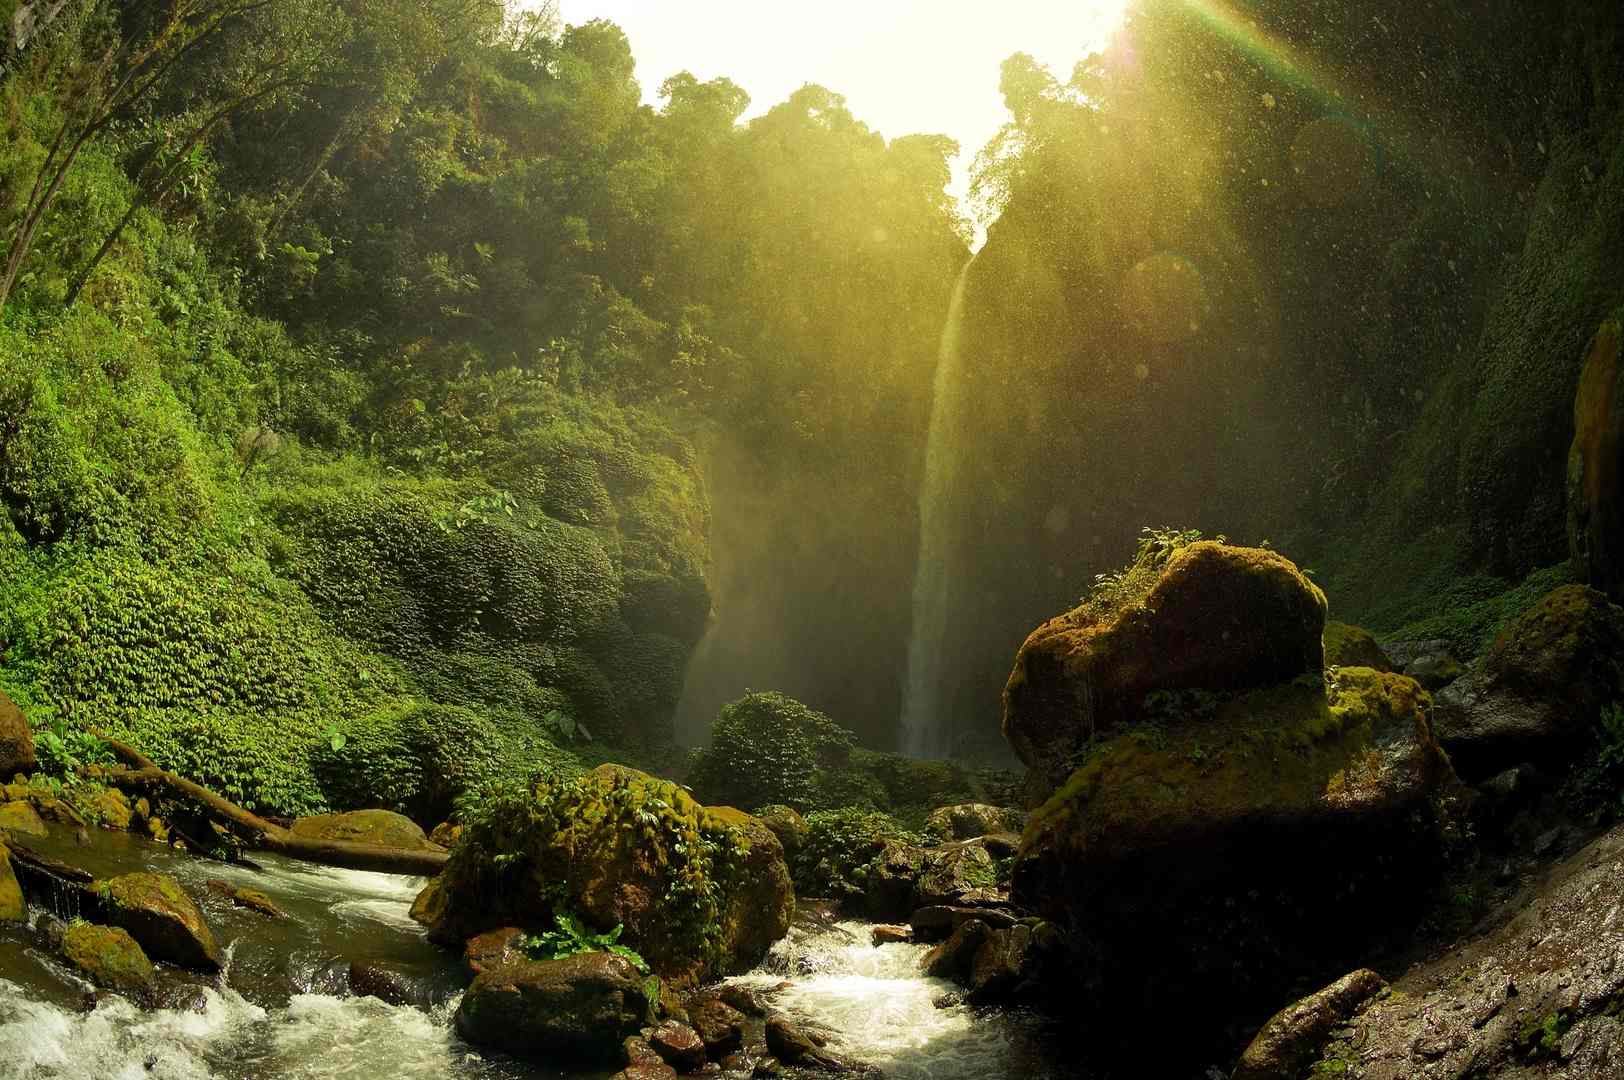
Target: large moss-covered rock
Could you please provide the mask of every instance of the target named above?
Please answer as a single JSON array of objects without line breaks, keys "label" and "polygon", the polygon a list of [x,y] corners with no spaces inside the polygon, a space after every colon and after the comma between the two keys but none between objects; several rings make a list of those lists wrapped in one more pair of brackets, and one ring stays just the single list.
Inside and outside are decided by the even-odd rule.
[{"label": "large moss-covered rock", "polygon": [[1624,599],[1624,384],[1624,369],[1619,364],[1624,328],[1618,317],[1603,324],[1590,344],[1574,402],[1574,438],[1569,452],[1567,505],[1570,554],[1581,577],[1616,601]]},{"label": "large moss-covered rock", "polygon": [[1566,764],[1594,745],[1591,733],[1602,708],[1624,695],[1624,611],[1595,589],[1577,584],[1554,589],[1503,629],[1477,669],[1442,689],[1437,697],[1436,732],[1464,779],[1474,782],[1529,760],[1558,766]]},{"label": "large moss-covered rock", "polygon": [[164,874],[137,872],[95,882],[91,888],[100,898],[104,916],[108,922],[125,930],[140,943],[147,954],[161,961],[204,972],[218,971],[220,967],[219,949],[212,932],[195,903],[174,879]]},{"label": "large moss-covered rock", "polygon": [[294,821],[291,830],[295,835],[315,840],[349,842],[416,850],[436,847],[419,826],[403,815],[382,809],[370,809],[357,811],[300,818]]},{"label": "large moss-covered rock", "polygon": [[457,1030],[471,1043],[531,1058],[561,1058],[608,1063],[619,1057],[625,1040],[653,1021],[657,991],[630,961],[611,953],[591,952],[560,959],[538,961],[518,957],[478,975],[463,997],[456,1015]]},{"label": "large moss-covered rock", "polygon": [[1289,561],[1275,552],[1199,541],[1175,553],[1142,595],[1125,597],[1110,605],[1086,604],[1044,624],[1030,635],[1020,649],[1004,692],[1003,732],[1013,748],[1038,779],[1054,786],[1065,779],[1074,759],[1090,739],[1145,718],[1155,709],[1149,695],[1196,691],[1235,691],[1275,685],[1322,669],[1325,596]]},{"label": "large moss-covered rock", "polygon": [[15,833],[19,835],[42,836],[46,835],[48,830],[43,820],[30,802],[20,801],[11,801],[0,805],[0,831]]},{"label": "large moss-covered rock", "polygon": [[[1220,705],[1212,716],[1174,726],[1144,725],[1098,743],[1064,784],[1030,819],[1015,867],[1012,900],[1059,923],[1073,951],[1074,996],[1096,1030],[1110,1032],[1105,1052],[1124,1052],[1160,1018],[1179,1015],[1194,1048],[1214,1035],[1215,1016],[1271,1010],[1294,980],[1327,978],[1358,963],[1360,949],[1413,917],[1419,893],[1437,870],[1436,799],[1453,785],[1451,769],[1428,724],[1426,692],[1406,676],[1344,667],[1328,685],[1316,676],[1237,696]],[[1211,1009],[1214,997],[1223,997],[1225,1010]]]},{"label": "large moss-covered rock", "polygon": [[737,809],[700,807],[682,788],[628,768],[607,765],[564,785],[503,799],[466,832],[428,898],[420,897],[415,910],[430,923],[431,939],[459,948],[467,937],[501,926],[548,929],[557,913],[573,911],[598,930],[624,925],[624,943],[638,950],[660,975],[682,984],[752,967],[787,930],[794,899],[780,844],[770,829]]},{"label": "large moss-covered rock", "polygon": [[1395,666],[1372,634],[1360,627],[1336,621],[1327,621],[1323,636],[1325,666],[1352,666],[1367,667],[1380,671],[1395,671]]},{"label": "large moss-covered rock", "polygon": [[26,920],[26,906],[21,889],[10,861],[10,852],[0,844],[0,922],[20,922]]},{"label": "large moss-covered rock", "polygon": [[14,702],[0,691],[0,778],[8,778],[18,773],[30,773],[34,770],[36,762],[33,740],[27,719]]},{"label": "large moss-covered rock", "polygon": [[149,994],[153,986],[154,970],[151,962],[131,935],[123,929],[76,921],[68,926],[62,938],[61,953],[73,967],[99,986],[140,995]]}]

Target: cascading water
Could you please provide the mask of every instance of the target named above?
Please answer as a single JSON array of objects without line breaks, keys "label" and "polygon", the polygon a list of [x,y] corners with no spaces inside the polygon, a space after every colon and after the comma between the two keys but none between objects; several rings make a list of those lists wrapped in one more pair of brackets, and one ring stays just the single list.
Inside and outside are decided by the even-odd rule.
[{"label": "cascading water", "polygon": [[955,515],[951,513],[960,456],[963,404],[961,333],[966,289],[971,262],[966,264],[955,284],[939,346],[924,476],[920,491],[920,541],[913,588],[912,625],[902,717],[902,750],[915,757],[941,757],[949,751],[950,731],[942,712],[943,649],[950,610],[950,594],[955,580],[950,533]]}]

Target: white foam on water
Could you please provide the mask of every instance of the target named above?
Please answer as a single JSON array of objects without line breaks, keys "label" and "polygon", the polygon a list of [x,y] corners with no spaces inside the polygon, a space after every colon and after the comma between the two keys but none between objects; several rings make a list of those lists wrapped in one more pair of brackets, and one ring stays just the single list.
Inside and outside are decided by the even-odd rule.
[{"label": "white foam on water", "polygon": [[791,979],[792,985],[772,995],[773,1006],[822,1031],[830,1038],[829,1050],[841,1058],[877,1066],[889,1080],[1014,1080],[1007,1027],[978,1017],[965,1005],[937,1008],[934,1002],[944,994],[962,992],[948,981],[924,977],[918,965],[928,948],[909,944],[871,945],[868,924],[842,922],[832,931],[812,935],[796,932],[776,945],[761,970],[738,981],[766,987]]},{"label": "white foam on water", "polygon": [[292,1077],[301,1080],[343,1080],[379,1077],[443,1077],[453,1075],[468,1055],[456,1045],[449,1020],[455,1003],[428,1013],[416,1009],[390,1006],[374,998],[344,998],[308,993],[295,997],[276,1019],[269,1059],[258,1063],[260,1075]]}]

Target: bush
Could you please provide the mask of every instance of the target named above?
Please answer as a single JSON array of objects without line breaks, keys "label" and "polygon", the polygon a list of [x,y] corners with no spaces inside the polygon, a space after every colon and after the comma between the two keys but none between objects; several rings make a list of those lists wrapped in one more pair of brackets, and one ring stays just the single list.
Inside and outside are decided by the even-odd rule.
[{"label": "bush", "polygon": [[793,870],[797,895],[843,899],[859,895],[865,891],[870,867],[887,842],[892,840],[923,847],[925,837],[905,829],[892,817],[882,812],[855,807],[815,812],[806,817],[807,833],[801,844]]},{"label": "bush", "polygon": [[803,812],[818,803],[816,772],[820,767],[836,768],[848,759],[855,737],[828,717],[777,691],[750,694],[723,707],[713,727],[710,747],[696,752],[689,783],[706,803],[750,808],[780,802]]}]

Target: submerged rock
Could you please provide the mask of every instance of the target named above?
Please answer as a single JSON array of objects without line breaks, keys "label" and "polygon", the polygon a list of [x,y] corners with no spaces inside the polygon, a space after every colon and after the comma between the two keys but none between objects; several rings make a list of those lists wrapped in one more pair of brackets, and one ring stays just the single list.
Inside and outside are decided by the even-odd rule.
[{"label": "submerged rock", "polygon": [[162,874],[138,872],[95,882],[90,888],[100,899],[104,916],[109,923],[127,930],[152,958],[190,969],[212,973],[220,969],[219,950],[213,935],[201,912],[189,896],[173,878]]},{"label": "submerged rock", "polygon": [[479,974],[462,998],[456,1016],[457,1029],[469,1042],[526,1057],[545,1059],[554,1057],[612,1063],[623,1050],[625,1040],[653,1021],[652,985],[630,961],[611,953],[591,952],[554,960],[515,959]]},{"label": "submerged rock", "polygon": [[270,897],[261,891],[235,885],[220,879],[210,879],[207,883],[208,889],[231,902],[234,906],[259,913],[271,919],[284,920],[289,917]]},{"label": "submerged rock", "polygon": [[1323,666],[1324,594],[1289,561],[1275,552],[1198,541],[1175,554],[1142,596],[1124,597],[1104,611],[1087,604],[1044,624],[1030,635],[1020,649],[1004,692],[1003,731],[1012,748],[1046,790],[1061,784],[1090,740],[1147,718],[1154,712],[1155,694],[1234,692],[1276,685],[1307,673],[1317,677]]},{"label": "submerged rock", "polygon": [[154,970],[153,965],[137,942],[124,929],[77,921],[65,927],[60,946],[62,955],[73,967],[99,986],[145,997],[153,990]]},{"label": "submerged rock", "polygon": [[351,992],[357,996],[371,996],[392,1005],[421,1007],[428,1003],[429,997],[416,976],[408,970],[384,961],[368,960],[357,960],[349,963],[348,980]]},{"label": "submerged rock", "polygon": [[400,814],[379,809],[357,811],[300,818],[294,821],[291,830],[294,835],[313,840],[350,842],[413,850],[423,850],[437,847],[416,823]]},{"label": "submerged rock", "polygon": [[4,693],[0,691],[0,778],[33,772],[36,765],[35,750],[29,723],[19,707]]},{"label": "submerged rock", "polygon": [[1573,584],[1553,590],[1503,629],[1477,669],[1438,692],[1435,731],[1464,779],[1475,782],[1527,761],[1549,766],[1566,766],[1592,746],[1594,729],[1602,708],[1624,696],[1624,611],[1593,588]]}]

